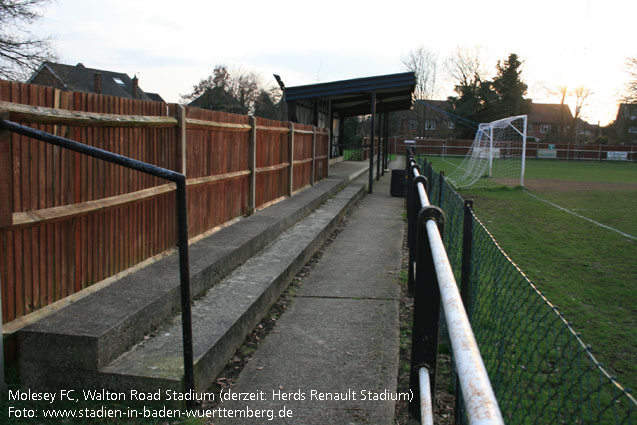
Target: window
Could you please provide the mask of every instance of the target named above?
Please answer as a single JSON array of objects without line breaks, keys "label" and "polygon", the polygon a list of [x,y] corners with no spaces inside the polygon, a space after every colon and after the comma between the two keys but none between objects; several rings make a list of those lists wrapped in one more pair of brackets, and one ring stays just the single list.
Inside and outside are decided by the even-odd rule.
[{"label": "window", "polygon": [[637,134],[637,127],[629,127],[628,129],[628,133],[635,134]]},{"label": "window", "polygon": [[630,118],[630,120],[637,120],[637,115],[631,115]]},{"label": "window", "polygon": [[115,82],[119,85],[125,85],[125,84],[120,78],[116,77],[112,77],[114,81]]},{"label": "window", "polygon": [[548,133],[550,131],[551,127],[551,125],[545,124],[541,124],[540,127],[540,132],[543,133]]},{"label": "window", "polygon": [[410,120],[408,121],[409,129],[411,130],[415,130],[417,127],[417,121],[415,120]]},{"label": "window", "polygon": [[431,120],[426,120],[425,123],[425,130],[435,130],[436,126],[436,125],[435,121]]},{"label": "window", "polygon": [[451,121],[450,120],[447,124],[448,129],[449,129],[453,130],[455,127],[455,122]]},{"label": "window", "polygon": [[533,130],[533,125],[534,124],[530,123],[528,125],[528,132],[532,132]]}]

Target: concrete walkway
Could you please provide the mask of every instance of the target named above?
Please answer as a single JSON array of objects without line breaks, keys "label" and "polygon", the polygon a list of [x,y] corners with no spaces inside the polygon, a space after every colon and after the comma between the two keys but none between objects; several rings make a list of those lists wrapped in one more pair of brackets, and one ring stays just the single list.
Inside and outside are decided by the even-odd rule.
[{"label": "concrete walkway", "polygon": [[[243,371],[231,391],[242,400],[224,401],[218,407],[219,415],[235,417],[211,419],[214,424],[393,424],[394,408],[396,395],[399,343],[399,275],[404,224],[402,216],[404,199],[389,196],[391,172],[374,183],[373,194],[365,196],[353,210],[347,224],[304,280],[289,308],[283,315]],[[363,173],[353,184],[367,183],[367,174]],[[402,168],[402,163],[394,162],[390,168]]]}]

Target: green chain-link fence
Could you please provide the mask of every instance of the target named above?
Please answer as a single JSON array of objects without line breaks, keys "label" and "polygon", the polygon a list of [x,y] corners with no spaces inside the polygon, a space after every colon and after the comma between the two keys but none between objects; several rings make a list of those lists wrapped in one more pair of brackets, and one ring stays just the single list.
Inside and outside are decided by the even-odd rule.
[{"label": "green chain-link fence", "polygon": [[[469,305],[466,309],[505,422],[512,424],[632,424],[637,404],[634,397],[607,373],[563,315],[537,288],[501,248],[483,224],[472,212],[472,232]],[[445,213],[445,245],[457,281],[461,282],[464,201],[424,158],[418,157],[422,173],[429,179],[429,202],[441,207]]]}]

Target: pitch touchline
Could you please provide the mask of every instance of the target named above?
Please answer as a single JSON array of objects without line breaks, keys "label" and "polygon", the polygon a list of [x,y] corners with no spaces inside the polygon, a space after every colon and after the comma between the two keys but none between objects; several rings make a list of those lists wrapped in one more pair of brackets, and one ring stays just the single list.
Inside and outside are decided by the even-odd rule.
[{"label": "pitch touchline", "polygon": [[525,189],[524,192],[535,198],[552,206],[570,214],[588,221],[594,224],[612,231],[616,232],[625,237],[635,240],[637,240],[637,237],[623,232],[619,230],[604,224],[598,222],[587,217],[581,215],[575,212],[560,206],[554,203],[544,199],[536,195]]}]

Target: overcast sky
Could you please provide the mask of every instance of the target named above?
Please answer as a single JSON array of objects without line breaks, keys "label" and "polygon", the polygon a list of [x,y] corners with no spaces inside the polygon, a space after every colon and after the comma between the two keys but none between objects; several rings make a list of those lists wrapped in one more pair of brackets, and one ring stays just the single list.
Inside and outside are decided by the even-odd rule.
[{"label": "overcast sky", "polygon": [[[627,56],[637,56],[637,0],[394,0],[381,2],[350,0],[293,1],[211,0],[55,0],[42,10],[44,17],[37,24],[39,33],[53,35],[61,63],[74,64],[81,62],[86,66],[138,75],[142,90],[159,93],[167,101],[175,102],[203,78],[210,75],[215,65],[239,66],[260,73],[266,82],[274,84],[272,73],[279,73],[287,86],[402,72],[400,57],[421,45],[440,54],[441,61],[458,46],[482,46],[486,68],[494,74],[497,59],[506,59],[510,53],[516,53],[524,62],[522,75],[529,88],[528,96],[537,102],[560,102],[546,90],[562,85],[573,87],[583,85],[594,91],[582,113],[592,123],[606,124],[616,117],[618,98],[627,80],[624,65]],[[439,99],[453,94],[451,82],[445,81],[441,70]]]}]

